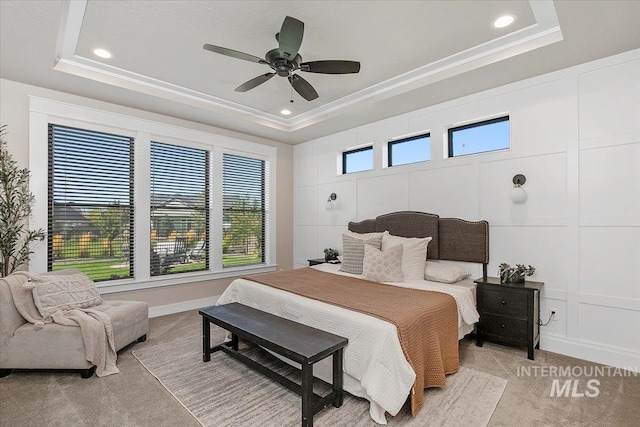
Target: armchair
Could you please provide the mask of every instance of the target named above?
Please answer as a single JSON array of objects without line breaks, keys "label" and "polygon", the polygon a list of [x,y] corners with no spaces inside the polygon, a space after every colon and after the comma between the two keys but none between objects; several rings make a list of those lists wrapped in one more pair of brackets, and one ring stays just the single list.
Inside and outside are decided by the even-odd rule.
[{"label": "armchair", "polygon": [[[9,285],[5,279],[0,279],[0,378],[9,375],[12,369],[53,369],[78,370],[83,378],[90,378],[96,369],[86,360],[84,344],[79,327],[65,326],[54,323],[46,323],[42,328],[37,328],[22,317],[14,302]],[[111,320],[116,350],[116,352],[134,341],[145,341],[148,330],[148,306],[145,302],[129,301],[114,301],[110,300],[91,308],[104,312]],[[50,274],[62,273],[67,274],[78,273],[78,270],[67,270]]]}]

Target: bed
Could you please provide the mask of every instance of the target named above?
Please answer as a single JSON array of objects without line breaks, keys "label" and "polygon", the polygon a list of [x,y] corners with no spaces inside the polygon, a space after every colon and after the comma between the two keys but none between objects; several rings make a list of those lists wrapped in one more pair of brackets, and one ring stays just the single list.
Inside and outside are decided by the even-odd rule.
[{"label": "bed", "polygon": [[[234,280],[220,298],[218,304],[237,302],[348,338],[349,342],[344,354],[344,389],[353,395],[367,399],[370,403],[370,416],[377,423],[386,425],[386,413],[396,415],[408,398],[412,396],[412,388],[416,379],[416,372],[408,361],[403,350],[406,343],[400,343],[399,331],[394,324],[377,317],[299,295],[259,283],[249,277]],[[432,237],[427,253],[427,260],[471,262],[482,264],[485,277],[489,251],[488,224],[485,220],[473,222],[455,218],[440,218],[436,214],[403,211],[382,215],[376,218],[348,224],[348,230],[357,233],[367,233],[388,231],[391,235],[406,237]],[[451,295],[457,306],[457,336],[459,340],[472,330],[479,317],[475,307],[474,284],[470,278],[454,284],[448,284],[423,280],[411,280],[392,284],[398,287],[433,291]],[[316,364],[313,376],[331,382],[331,364]],[[330,274],[353,276],[339,271],[340,265],[321,264],[311,268]]]}]

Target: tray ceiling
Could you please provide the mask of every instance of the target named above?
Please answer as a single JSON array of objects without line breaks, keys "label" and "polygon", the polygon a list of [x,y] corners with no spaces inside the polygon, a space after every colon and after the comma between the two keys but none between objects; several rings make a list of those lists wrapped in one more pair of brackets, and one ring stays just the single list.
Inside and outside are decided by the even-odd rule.
[{"label": "tray ceiling", "polygon": [[[315,137],[402,112],[403,108],[415,108],[421,93],[435,94],[472,73],[478,74],[548,46],[562,46],[566,31],[560,24],[556,10],[568,5],[547,1],[289,1],[58,1],[24,2],[3,0],[2,5],[2,77],[69,91],[130,106],[292,143]],[[266,66],[215,54],[201,49],[206,42],[263,57],[268,50],[277,47],[275,36],[287,14],[306,23],[300,52],[305,62],[332,58],[361,61],[361,73],[351,75],[326,75],[297,72],[314,86],[320,97],[308,103],[292,90],[286,78],[276,77],[246,93],[234,92],[237,85],[271,70]],[[4,60],[12,60],[20,48],[36,68],[22,73]],[[481,89],[510,79],[506,73],[498,73],[493,82],[484,80],[469,81],[468,90]],[[517,16],[514,24],[504,29],[494,29],[490,23],[505,12]],[[109,50],[113,56],[109,59],[98,58],[91,51],[99,47]],[[284,107],[292,110],[291,116],[285,117],[279,113]],[[450,94],[460,96],[460,85],[456,84]],[[581,8],[587,18],[594,19],[589,8]],[[44,74],[53,70],[62,72],[46,78]],[[421,106],[429,105],[428,94]],[[32,34],[25,32],[24,27],[33,28]],[[27,51],[30,44],[37,52]]]}]

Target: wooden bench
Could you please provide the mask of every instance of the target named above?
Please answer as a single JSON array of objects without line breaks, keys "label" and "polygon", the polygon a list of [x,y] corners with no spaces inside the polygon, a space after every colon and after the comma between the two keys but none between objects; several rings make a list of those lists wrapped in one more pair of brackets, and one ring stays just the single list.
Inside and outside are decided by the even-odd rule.
[{"label": "wooden bench", "polygon": [[[245,364],[300,395],[302,399],[302,427],[313,426],[313,416],[329,405],[340,407],[343,402],[343,349],[348,344],[348,339],[286,319],[237,303],[229,304],[205,308],[199,311],[203,318],[203,362],[210,361],[211,353],[221,350]],[[251,342],[301,364],[302,380],[300,385],[262,365],[238,351],[238,337]],[[332,391],[323,397],[313,393],[313,364],[331,355],[333,356],[333,380]],[[210,348],[210,322],[232,333],[232,340]]]}]

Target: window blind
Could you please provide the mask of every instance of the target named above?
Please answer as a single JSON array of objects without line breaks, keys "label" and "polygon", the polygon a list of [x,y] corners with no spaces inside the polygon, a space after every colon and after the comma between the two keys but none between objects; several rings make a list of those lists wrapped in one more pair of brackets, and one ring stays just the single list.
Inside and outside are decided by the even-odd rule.
[{"label": "window blind", "polygon": [[266,162],[262,160],[228,154],[223,154],[223,267],[229,267],[265,263],[266,233],[268,194],[265,178],[268,172]]},{"label": "window blind", "polygon": [[80,269],[95,281],[120,279],[133,277],[133,249],[134,245],[133,222],[134,214],[133,191],[133,138],[53,124],[49,124],[48,137],[49,141],[48,242],[48,271],[70,268]]},{"label": "window blind", "polygon": [[151,142],[151,230],[150,234],[151,246],[151,276],[205,270],[209,268],[209,158],[209,151],[157,142]]}]

